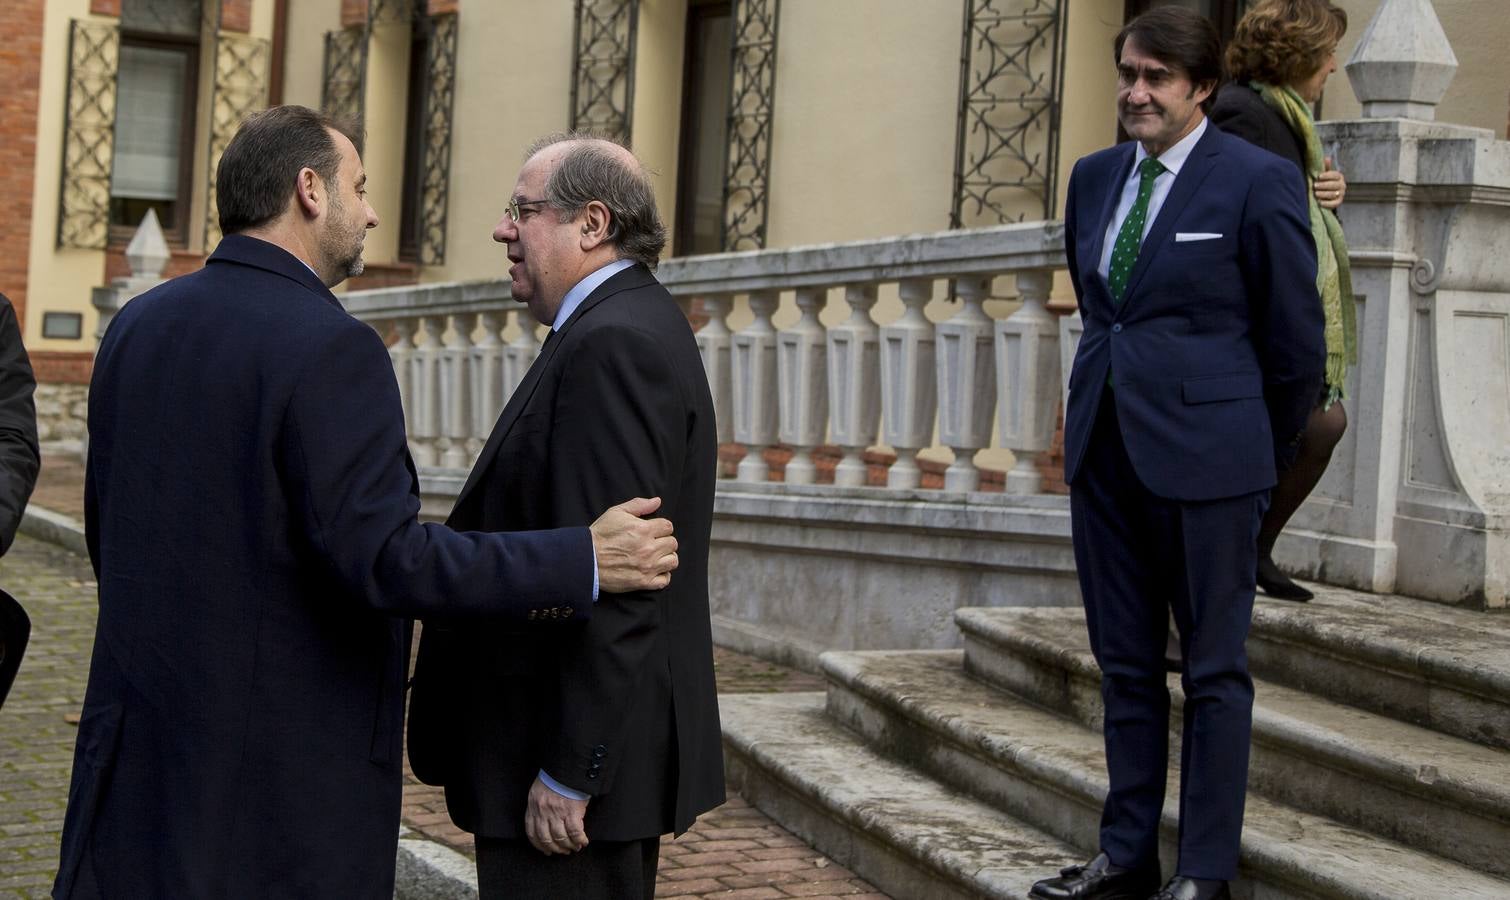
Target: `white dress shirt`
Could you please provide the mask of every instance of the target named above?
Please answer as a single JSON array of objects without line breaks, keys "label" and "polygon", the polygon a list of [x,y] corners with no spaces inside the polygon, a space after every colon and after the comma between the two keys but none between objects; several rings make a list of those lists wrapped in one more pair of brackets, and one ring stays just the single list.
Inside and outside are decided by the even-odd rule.
[{"label": "white dress shirt", "polygon": [[[1180,170],[1209,125],[1205,115],[1194,130],[1156,158],[1167,170],[1156,177],[1140,242],[1147,236],[1159,213]],[[1108,224],[1103,241],[1103,251],[1097,270],[1103,278],[1108,278],[1110,261],[1118,234],[1136,199],[1141,179],[1139,168],[1143,160],[1150,156],[1142,144],[1138,142],[1130,174],[1123,187],[1116,209]]]}]

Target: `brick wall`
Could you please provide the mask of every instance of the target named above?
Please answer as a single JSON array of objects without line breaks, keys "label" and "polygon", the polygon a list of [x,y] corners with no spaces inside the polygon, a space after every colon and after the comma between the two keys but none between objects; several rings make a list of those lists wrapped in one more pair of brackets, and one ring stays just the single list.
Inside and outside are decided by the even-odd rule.
[{"label": "brick wall", "polygon": [[341,23],[343,27],[350,27],[365,24],[367,16],[368,6],[367,0],[341,0]]},{"label": "brick wall", "polygon": [[7,295],[15,307],[18,320],[24,324],[33,208],[32,196],[35,171],[38,98],[40,75],[44,0],[5,0],[0,22],[0,83],[6,86],[0,93],[0,210],[5,211],[0,217],[0,293]]},{"label": "brick wall", "polygon": [[428,0],[428,6],[427,11],[430,16],[458,13],[460,0]]},{"label": "brick wall", "polygon": [[[176,249],[171,251],[170,259],[162,274],[165,279],[173,278],[199,270],[203,265],[206,258],[205,254]],[[107,248],[102,284],[109,285],[114,279],[130,276],[130,268],[125,258],[125,245],[115,244]]]},{"label": "brick wall", "polygon": [[220,28],[224,31],[246,33],[250,31],[251,8],[251,0],[221,0],[221,9]]},{"label": "brick wall", "polygon": [[122,4],[121,0],[91,0],[90,11],[93,14],[120,17]]},{"label": "brick wall", "polygon": [[[37,351],[29,354],[32,365],[38,382],[60,384],[88,384],[92,371],[93,355],[92,351]],[[92,336],[85,336],[92,347],[93,341]]]}]

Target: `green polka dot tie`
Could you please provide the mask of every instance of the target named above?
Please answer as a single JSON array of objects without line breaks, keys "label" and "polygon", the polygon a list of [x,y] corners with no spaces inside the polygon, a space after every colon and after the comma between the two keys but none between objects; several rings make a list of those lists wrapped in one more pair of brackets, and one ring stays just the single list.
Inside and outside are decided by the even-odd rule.
[{"label": "green polka dot tie", "polygon": [[1137,196],[1116,237],[1109,266],[1108,281],[1113,298],[1120,303],[1125,293],[1129,277],[1137,259],[1155,181],[1158,175],[1166,171],[1166,167],[1153,157],[1144,158],[1139,168],[1140,180]]}]

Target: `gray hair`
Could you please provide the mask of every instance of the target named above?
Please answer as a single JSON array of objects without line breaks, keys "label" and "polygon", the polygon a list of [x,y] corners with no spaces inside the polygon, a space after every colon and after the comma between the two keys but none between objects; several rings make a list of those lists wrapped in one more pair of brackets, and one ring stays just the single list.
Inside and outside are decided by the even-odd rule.
[{"label": "gray hair", "polygon": [[593,199],[603,203],[610,212],[609,239],[621,258],[632,259],[654,270],[666,242],[666,229],[658,212],[653,189],[643,167],[626,165],[625,161],[605,147],[605,143],[629,149],[613,139],[588,133],[572,132],[547,135],[534,143],[525,154],[527,160],[546,148],[562,143],[573,143],[549,177],[544,190],[544,198],[564,221],[576,217]]}]

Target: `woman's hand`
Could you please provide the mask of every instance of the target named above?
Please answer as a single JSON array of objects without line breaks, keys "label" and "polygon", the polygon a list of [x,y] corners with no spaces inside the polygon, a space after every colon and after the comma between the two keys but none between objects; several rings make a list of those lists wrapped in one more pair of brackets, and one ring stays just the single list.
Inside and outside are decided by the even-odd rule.
[{"label": "woman's hand", "polygon": [[1326,157],[1324,161],[1325,170],[1316,177],[1313,186],[1313,190],[1319,206],[1331,210],[1335,210],[1342,204],[1346,189],[1346,183],[1343,174],[1333,168],[1333,161],[1331,157]]}]

